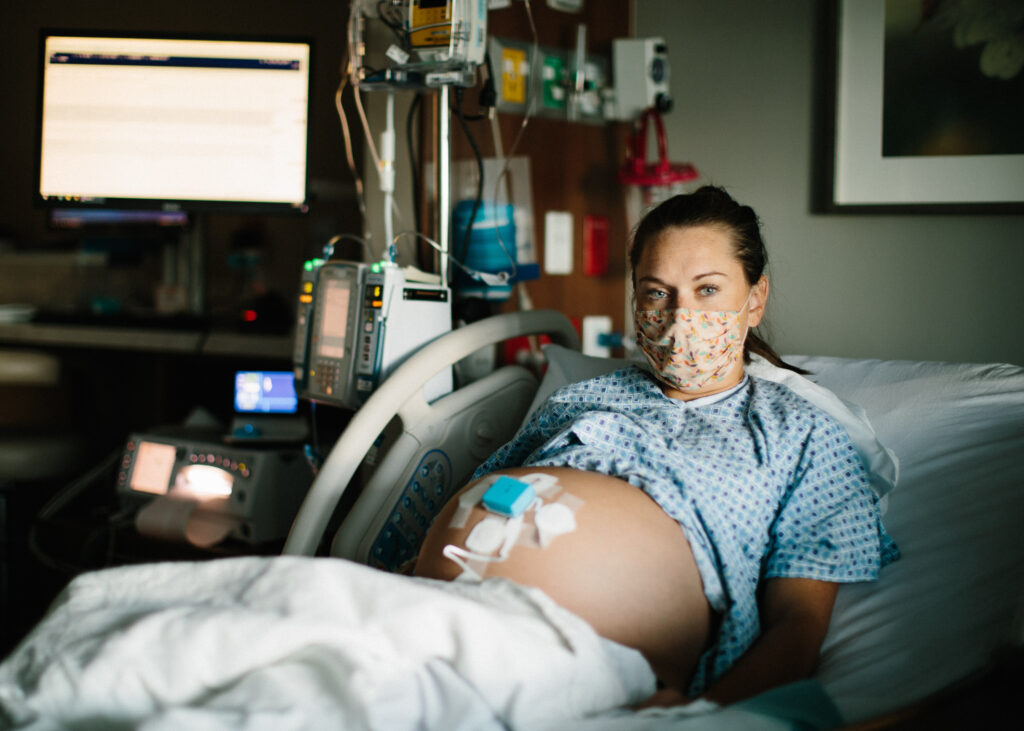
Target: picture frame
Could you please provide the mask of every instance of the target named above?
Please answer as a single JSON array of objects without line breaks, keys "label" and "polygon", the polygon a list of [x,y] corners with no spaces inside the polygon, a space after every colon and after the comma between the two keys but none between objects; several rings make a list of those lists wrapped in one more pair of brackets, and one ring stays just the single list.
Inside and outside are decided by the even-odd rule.
[{"label": "picture frame", "polygon": [[[884,102],[891,105],[887,113],[892,115],[893,95],[886,101],[886,0],[836,0],[831,10],[834,35],[826,72],[835,80],[830,99],[832,115],[825,131],[829,146],[824,174],[828,190],[822,207],[831,212],[881,212],[1024,213],[1024,140],[1009,143],[1005,152],[941,154],[892,152],[891,134],[886,127],[888,119],[883,116]],[[981,51],[955,48],[950,27],[949,54],[961,54],[957,61],[962,64],[965,58],[976,59]],[[923,68],[922,73],[932,73],[934,68]],[[930,118],[922,117],[928,125],[934,123]],[[1019,86],[1024,77],[1012,81]]]}]

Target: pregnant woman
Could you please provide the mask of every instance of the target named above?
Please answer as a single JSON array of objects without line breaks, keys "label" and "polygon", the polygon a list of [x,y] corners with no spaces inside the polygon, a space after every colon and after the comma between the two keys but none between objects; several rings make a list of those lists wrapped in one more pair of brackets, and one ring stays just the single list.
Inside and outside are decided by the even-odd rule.
[{"label": "pregnant woman", "polygon": [[[770,347],[751,331],[762,319],[769,294],[765,249],[756,214],[717,187],[671,198],[647,214],[635,231],[630,256],[635,296],[634,315],[637,343],[648,361],[555,391],[511,440],[488,459],[435,520],[415,565],[417,575],[442,579],[502,577],[538,589],[591,624],[600,635],[642,652],[664,687],[650,703],[685,703],[699,696],[724,705],[810,674],[815,667],[839,583],[873,580],[899,553],[882,526],[878,504],[864,467],[844,430],[835,420],[782,385],[745,374],[750,352],[786,367]],[[477,496],[501,476],[515,479],[500,484],[529,485],[530,504],[502,517],[480,504]]]}]

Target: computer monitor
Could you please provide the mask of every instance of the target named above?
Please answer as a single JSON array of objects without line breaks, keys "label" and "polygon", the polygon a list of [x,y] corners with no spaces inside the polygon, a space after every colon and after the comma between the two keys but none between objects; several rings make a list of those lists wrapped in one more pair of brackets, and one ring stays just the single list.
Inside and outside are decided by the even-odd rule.
[{"label": "computer monitor", "polygon": [[40,40],[41,50],[37,200],[50,207],[90,206],[171,210],[205,210],[304,211],[307,204],[307,177],[311,42],[302,40],[83,33],[43,30]]}]

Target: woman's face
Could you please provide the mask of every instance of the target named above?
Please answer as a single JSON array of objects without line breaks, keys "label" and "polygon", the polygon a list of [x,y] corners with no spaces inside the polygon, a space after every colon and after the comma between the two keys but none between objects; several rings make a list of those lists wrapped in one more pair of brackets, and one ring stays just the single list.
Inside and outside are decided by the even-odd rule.
[{"label": "woman's face", "polygon": [[[736,256],[730,235],[725,228],[709,225],[670,228],[648,244],[641,254],[635,272],[635,309],[640,310],[672,310],[680,308],[699,310],[740,312],[740,326],[744,332],[758,324],[763,316],[768,293],[768,282],[764,276],[752,288],[747,281],[742,265]],[[666,388],[666,394],[675,398],[689,399],[724,391],[740,382],[744,367],[740,360],[724,379],[696,393],[685,393]]]}]

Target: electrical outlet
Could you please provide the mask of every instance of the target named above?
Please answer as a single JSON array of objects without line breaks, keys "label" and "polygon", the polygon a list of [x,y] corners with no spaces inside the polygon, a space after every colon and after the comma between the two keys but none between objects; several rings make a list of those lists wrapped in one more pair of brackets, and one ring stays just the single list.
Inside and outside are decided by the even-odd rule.
[{"label": "electrical outlet", "polygon": [[566,211],[546,211],[545,216],[544,269],[545,273],[567,275],[573,272],[573,218],[571,213]]},{"label": "electrical outlet", "polygon": [[584,355],[603,357],[611,357],[611,348],[600,343],[600,335],[612,335],[612,320],[610,316],[589,315],[583,317],[582,326],[582,351]]}]

